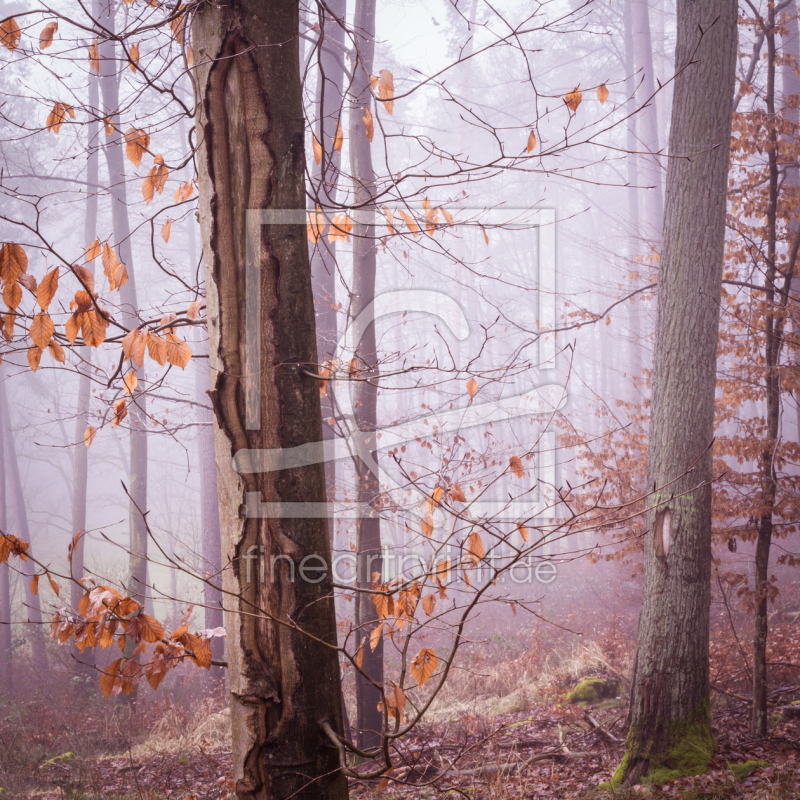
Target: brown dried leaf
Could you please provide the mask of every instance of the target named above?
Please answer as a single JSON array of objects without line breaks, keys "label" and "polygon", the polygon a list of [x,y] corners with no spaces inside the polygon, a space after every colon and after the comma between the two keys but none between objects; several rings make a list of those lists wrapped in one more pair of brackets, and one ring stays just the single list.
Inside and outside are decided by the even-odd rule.
[{"label": "brown dried leaf", "polygon": [[31,323],[29,331],[31,338],[36,345],[42,349],[46,348],[52,337],[55,329],[54,323],[47,313],[42,312],[36,315]]},{"label": "brown dried leaf", "polygon": [[356,665],[360,670],[363,662],[363,648],[366,637],[361,640],[355,659]]},{"label": "brown dried leaf", "polygon": [[58,134],[65,119],[66,109],[64,105],[60,102],[56,102],[46,120],[46,128],[54,134]]},{"label": "brown dried leaf", "polygon": [[393,103],[394,94],[393,75],[391,71],[385,69],[380,71],[378,83],[378,95],[380,99],[385,101],[384,106],[387,112],[392,116],[394,101]]},{"label": "brown dried leaf", "polygon": [[573,112],[576,112],[582,100],[582,94],[580,89],[577,86],[565,96],[565,102],[568,108]]},{"label": "brown dried leaf", "polygon": [[138,379],[134,371],[132,370],[123,378],[123,382],[125,389],[126,395],[131,396],[134,392],[138,384]]},{"label": "brown dried leaf", "polygon": [[84,266],[74,265],[73,267],[73,271],[89,292],[94,291],[94,275],[92,271]]},{"label": "brown dried leaf", "polygon": [[409,672],[419,687],[423,686],[431,677],[434,673],[438,664],[438,658],[433,650],[428,648],[423,648],[412,660],[409,665]]},{"label": "brown dried leaf", "polygon": [[609,91],[604,83],[598,86],[597,91],[597,96],[601,104],[604,104],[609,96]]},{"label": "brown dried leaf", "polygon": [[523,465],[520,457],[516,456],[511,456],[509,463],[509,467],[512,472],[516,477],[520,478],[524,478],[525,473]]},{"label": "brown dried leaf", "polygon": [[113,406],[114,416],[111,423],[113,427],[118,427],[127,415],[127,407],[124,398],[121,398],[114,402]]},{"label": "brown dried leaf", "polygon": [[0,24],[0,42],[8,49],[13,52],[18,45],[21,39],[21,31],[15,19],[12,17]]},{"label": "brown dried leaf", "polygon": [[370,649],[374,652],[377,646],[381,639],[382,633],[385,623],[382,623],[374,629],[370,635]]},{"label": "brown dried leaf", "polygon": [[82,314],[80,311],[76,311],[67,322],[65,326],[65,333],[70,344],[74,344],[81,327],[81,320]]},{"label": "brown dried leaf", "polygon": [[325,227],[325,217],[318,205],[315,211],[310,213],[307,225],[307,236],[312,245],[316,245]]},{"label": "brown dried leaf", "polygon": [[84,443],[87,450],[90,448],[97,433],[97,429],[90,425],[85,429],[84,436]]},{"label": "brown dried leaf", "polygon": [[135,129],[131,127],[125,132],[126,154],[130,161],[138,168],[149,145],[150,137],[143,129]]},{"label": "brown dried leaf", "polygon": [[184,369],[191,359],[192,355],[191,347],[186,342],[176,335],[172,333],[167,333],[166,338],[166,358],[169,363]]},{"label": "brown dried leaf", "polygon": [[170,235],[171,229],[171,218],[168,218],[162,227],[161,232],[161,236],[164,242],[168,243]]},{"label": "brown dried leaf", "polygon": [[57,267],[45,275],[45,276],[39,284],[36,294],[38,303],[43,311],[47,311],[52,300],[58,288],[58,284],[59,268]]},{"label": "brown dried leaf", "polygon": [[203,297],[199,297],[190,304],[187,310],[186,315],[188,319],[193,320],[198,318],[202,305],[203,301]]},{"label": "brown dried leaf", "polygon": [[37,346],[33,346],[27,350],[27,359],[31,370],[35,372],[38,369],[43,352],[43,350]]},{"label": "brown dried leaf", "polygon": [[534,132],[530,131],[527,143],[526,149],[527,153],[531,153],[535,147],[537,142]]},{"label": "brown dried leaf", "polygon": [[470,404],[479,390],[479,386],[477,382],[473,376],[466,382],[466,387],[470,397]]},{"label": "brown dried leaf", "polygon": [[12,310],[17,308],[22,299],[22,290],[17,282],[7,283],[3,290],[3,300],[6,304],[8,308]]},{"label": "brown dried leaf", "polygon": [[366,106],[363,118],[362,118],[365,128],[367,137],[369,142],[372,143],[374,134],[374,120],[369,106]]},{"label": "brown dried leaf", "polygon": [[98,347],[105,339],[107,325],[107,321],[94,309],[81,313],[81,330],[84,342],[87,346],[94,347]]},{"label": "brown dried leaf", "polygon": [[139,62],[139,45],[140,44],[136,43],[131,45],[129,53],[129,66],[132,72],[136,73]]},{"label": "brown dried leaf", "polygon": [[122,658],[118,658],[101,673],[100,682],[100,688],[103,695],[107,700],[110,696],[115,686],[119,673]]},{"label": "brown dried leaf", "polygon": [[166,365],[166,354],[167,352],[166,341],[155,333],[148,331],[146,334],[147,351],[150,358],[155,361],[161,366]]},{"label": "brown dried leaf", "polygon": [[97,40],[95,39],[89,49],[88,57],[91,69],[95,72],[95,74],[99,75],[99,58]]},{"label": "brown dried leaf", "polygon": [[318,166],[321,162],[322,152],[322,147],[320,143],[315,134],[312,134],[312,147],[315,161]]},{"label": "brown dried leaf", "polygon": [[65,363],[66,359],[65,354],[63,349],[59,343],[54,339],[49,342],[48,347],[50,353],[55,360],[60,363]]},{"label": "brown dried leaf", "polygon": [[31,275],[27,274],[21,274],[17,279],[19,283],[27,289],[35,294],[37,289],[37,283],[35,277]]},{"label": "brown dried leaf", "polygon": [[480,534],[476,531],[469,536],[466,542],[466,548],[469,558],[476,566],[485,555],[485,549]]},{"label": "brown dried leaf", "polygon": [[54,35],[58,30],[58,23],[55,21],[50,21],[45,27],[40,34],[39,41],[39,46],[41,50],[46,49],[52,45]]}]

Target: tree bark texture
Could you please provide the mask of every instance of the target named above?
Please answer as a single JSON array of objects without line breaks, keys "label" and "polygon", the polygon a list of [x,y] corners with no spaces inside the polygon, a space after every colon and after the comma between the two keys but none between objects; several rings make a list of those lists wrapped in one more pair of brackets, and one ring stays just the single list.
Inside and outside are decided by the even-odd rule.
[{"label": "tree bark texture", "polygon": [[736,5],[725,0],[678,1],[676,71],[695,61],[678,75],[675,87],[670,136],[663,249],[661,259],[648,459],[648,489],[652,491],[647,514],[644,553],[644,595],[631,704],[631,723],[625,757],[613,780],[632,784],[645,775],[661,780],[704,771],[715,747],[710,727],[709,686],[709,635],[712,450],[719,310],[723,258],[728,168],[737,37]]},{"label": "tree bark texture", "polygon": [[[341,695],[327,521],[323,518],[247,517],[246,493],[253,493],[264,503],[326,502],[324,467],[320,464],[271,472],[241,473],[234,470],[231,457],[242,450],[288,448],[323,439],[318,381],[303,373],[316,363],[316,338],[310,268],[305,225],[279,222],[257,226],[250,241],[259,279],[261,348],[257,358],[246,347],[247,210],[305,209],[304,122],[298,61],[298,4],[287,0],[244,0],[235,4],[201,4],[193,20],[198,106],[197,129],[201,224],[205,261],[222,549],[236,795],[242,798],[347,798],[347,781],[339,769],[337,751],[327,739],[320,724],[324,719],[341,734]],[[299,565],[310,555],[328,567],[304,580]],[[260,420],[255,428],[247,410],[256,397]],[[258,393],[251,392],[250,376],[257,376]],[[261,557],[262,564],[244,557],[254,553]]]}]

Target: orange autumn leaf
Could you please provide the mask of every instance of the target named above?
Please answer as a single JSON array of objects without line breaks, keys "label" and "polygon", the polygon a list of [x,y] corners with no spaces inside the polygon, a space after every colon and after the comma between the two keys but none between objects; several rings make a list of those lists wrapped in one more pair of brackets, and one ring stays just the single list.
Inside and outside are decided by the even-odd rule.
[{"label": "orange autumn leaf", "polygon": [[88,60],[89,58],[90,67],[95,73],[95,74],[99,75],[99,56],[98,49],[97,40],[95,39],[89,49]]},{"label": "orange autumn leaf", "polygon": [[364,124],[368,141],[372,144],[374,133],[374,120],[369,106],[367,106],[362,120]]},{"label": "orange autumn leaf", "polygon": [[17,47],[21,39],[21,31],[15,19],[12,17],[0,23],[0,42],[8,49],[13,52]]}]

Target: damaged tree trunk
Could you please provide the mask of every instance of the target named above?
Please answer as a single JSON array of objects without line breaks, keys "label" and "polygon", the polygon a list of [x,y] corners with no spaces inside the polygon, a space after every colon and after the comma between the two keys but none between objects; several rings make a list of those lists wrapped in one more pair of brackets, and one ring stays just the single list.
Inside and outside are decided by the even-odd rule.
[{"label": "damaged tree trunk", "polygon": [[277,451],[323,440],[318,381],[305,373],[315,373],[316,343],[310,268],[305,226],[304,121],[298,60],[299,7],[289,0],[243,0],[235,4],[200,4],[192,24],[198,104],[197,129],[201,225],[204,250],[221,531],[234,766],[238,798],[347,798],[347,781],[339,769],[338,752],[325,737],[323,721],[342,733],[341,695],[327,521],[324,516],[284,517],[280,504],[326,503],[325,477],[322,463],[271,471],[252,450]]},{"label": "damaged tree trunk", "polygon": [[712,450],[719,310],[723,261],[728,167],[737,40],[737,6],[725,0],[677,1],[676,81],[670,134],[664,233],[659,282],[652,407],[648,451],[648,487],[652,492],[648,505],[644,551],[644,594],[631,703],[631,721],[625,758],[613,778],[614,785],[635,783],[645,776],[657,782],[705,771],[715,746],[710,727],[709,684],[709,638]]}]

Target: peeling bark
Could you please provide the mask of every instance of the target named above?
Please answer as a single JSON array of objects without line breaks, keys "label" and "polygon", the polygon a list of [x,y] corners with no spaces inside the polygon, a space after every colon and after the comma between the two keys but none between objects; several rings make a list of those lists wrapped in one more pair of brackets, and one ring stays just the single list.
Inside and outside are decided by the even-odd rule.
[{"label": "peeling bark", "polygon": [[[304,126],[298,58],[298,4],[284,0],[269,3],[245,0],[236,4],[200,5],[193,20],[198,106],[197,129],[201,224],[205,263],[221,531],[234,763],[237,796],[241,798],[347,798],[347,781],[338,769],[338,755],[319,724],[327,719],[336,731],[342,731],[341,696],[332,585],[329,570],[318,583],[301,579],[298,565],[312,554],[331,564],[327,525],[325,518],[246,518],[246,492],[256,493],[262,502],[325,502],[325,473],[321,464],[269,473],[240,474],[233,469],[232,456],[244,449],[292,447],[323,439],[318,384],[299,368],[316,362],[316,341],[308,250],[304,225],[272,224],[259,227],[251,241],[259,279],[261,347],[257,363],[245,363],[245,279],[247,243],[246,209],[304,209]],[[250,376],[257,376],[259,428],[247,428],[246,403],[255,399]],[[245,559],[249,552],[263,557],[265,567]]]}]

